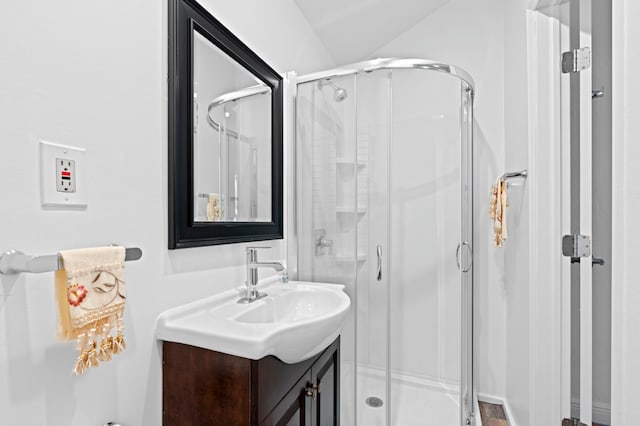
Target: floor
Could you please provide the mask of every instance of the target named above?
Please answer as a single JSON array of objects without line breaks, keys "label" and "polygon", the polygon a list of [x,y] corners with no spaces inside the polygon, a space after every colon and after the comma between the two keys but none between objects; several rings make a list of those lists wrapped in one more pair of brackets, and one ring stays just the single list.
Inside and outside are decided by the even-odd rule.
[{"label": "floor", "polygon": [[478,401],[482,423],[483,426],[510,426],[507,419],[502,405],[497,404],[493,404],[481,401]]},{"label": "floor", "polygon": [[[481,401],[478,401],[482,423],[483,426],[510,426],[507,419],[502,405],[497,404],[493,404]],[[562,425],[573,426],[573,423],[565,420]],[[597,423],[593,423],[593,426],[607,426]]]},{"label": "floor", "polygon": [[[358,399],[357,424],[361,426],[385,426],[387,408],[391,409],[391,425],[414,426],[436,426],[460,424],[459,391],[427,380],[397,378],[392,381],[391,392],[391,404],[386,399],[386,381],[377,374],[359,373],[357,385]],[[382,400],[383,404],[381,407],[371,407],[364,401],[369,397],[376,397]]]},{"label": "floor", "polygon": [[[361,426],[386,426],[387,412],[390,408],[390,425],[415,426],[436,426],[460,424],[460,400],[458,388],[453,384],[443,384],[436,381],[407,376],[394,376],[391,387],[391,404],[386,400],[387,396],[386,382],[384,373],[376,369],[368,369],[358,366],[359,373],[357,377],[357,416],[356,425]],[[483,426],[510,426],[502,405],[478,401]],[[371,397],[376,398],[382,402],[382,406],[376,407],[367,404],[366,400]],[[342,412],[340,416],[352,417],[353,413]],[[593,426],[607,426],[594,423]]]}]

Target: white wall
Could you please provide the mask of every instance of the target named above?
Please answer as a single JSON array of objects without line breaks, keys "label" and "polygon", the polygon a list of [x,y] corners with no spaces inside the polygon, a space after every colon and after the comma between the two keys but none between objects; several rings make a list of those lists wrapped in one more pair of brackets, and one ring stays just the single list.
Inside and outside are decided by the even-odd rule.
[{"label": "white wall", "polygon": [[[144,254],[142,261],[127,264],[128,304],[125,316],[126,352],[79,378],[70,374],[76,355],[74,344],[56,342],[52,274],[0,277],[0,411],[6,424],[79,426],[98,425],[113,419],[128,425],[161,425],[161,391],[160,356],[154,337],[154,322],[159,311],[234,287],[244,281],[243,245],[225,246],[167,251],[167,155],[166,106],[167,7],[164,1],[118,1],[106,3],[70,1],[52,3],[32,0],[4,4],[0,20],[0,94],[0,157],[5,160],[4,172],[9,176],[0,208],[0,250],[18,249],[35,254],[55,253],[59,249],[113,243],[142,247]],[[210,0],[205,3],[215,15],[280,73],[294,68],[302,72],[333,66],[322,45],[316,39],[291,0],[235,2]],[[44,211],[39,204],[38,140],[46,140],[87,148],[89,205],[86,211]],[[285,253],[282,242],[272,242],[276,249],[264,254],[265,258],[283,258]]]},{"label": "white wall", "polygon": [[496,177],[504,172],[505,127],[504,98],[504,0],[489,0],[480,2],[469,0],[452,0],[376,52],[375,57],[417,57],[437,60],[458,65],[472,75],[476,85],[475,114],[474,229],[474,250],[475,362],[478,393],[503,397],[505,393],[506,318],[504,269],[504,250],[494,248],[492,241],[492,225],[487,217],[490,189]]},{"label": "white wall", "polygon": [[637,423],[638,384],[640,380],[640,364],[637,357],[640,352],[640,336],[637,331],[640,320],[640,289],[636,264],[640,254],[640,250],[634,240],[640,233],[640,224],[637,219],[640,208],[640,169],[637,165],[640,160],[640,124],[637,119],[640,114],[637,96],[640,91],[640,83],[637,78],[637,71],[640,66],[640,56],[636,54],[640,48],[640,28],[632,22],[634,17],[640,16],[640,4],[633,0],[613,0],[613,7],[613,183],[612,206],[613,210],[612,259],[612,426],[630,425]]}]

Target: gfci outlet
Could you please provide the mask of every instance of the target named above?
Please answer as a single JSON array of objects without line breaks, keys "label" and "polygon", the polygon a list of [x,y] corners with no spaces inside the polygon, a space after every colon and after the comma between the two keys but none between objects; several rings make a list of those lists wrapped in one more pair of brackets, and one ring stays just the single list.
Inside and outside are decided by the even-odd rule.
[{"label": "gfci outlet", "polygon": [[75,160],[60,158],[55,158],[56,166],[56,188],[57,192],[76,193],[76,183]]},{"label": "gfci outlet", "polygon": [[41,202],[44,207],[59,207],[82,208],[87,207],[86,166],[86,149],[41,141],[40,146]]}]

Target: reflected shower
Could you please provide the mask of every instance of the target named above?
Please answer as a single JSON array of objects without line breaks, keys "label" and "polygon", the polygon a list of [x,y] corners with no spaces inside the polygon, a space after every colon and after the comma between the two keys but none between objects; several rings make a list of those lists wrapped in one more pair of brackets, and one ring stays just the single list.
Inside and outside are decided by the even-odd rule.
[{"label": "reflected shower", "polygon": [[318,80],[318,87],[321,91],[323,87],[327,85],[331,86],[334,90],[334,94],[333,98],[335,102],[340,102],[347,98],[348,94],[347,90],[338,86],[330,80],[326,79],[327,80]]}]

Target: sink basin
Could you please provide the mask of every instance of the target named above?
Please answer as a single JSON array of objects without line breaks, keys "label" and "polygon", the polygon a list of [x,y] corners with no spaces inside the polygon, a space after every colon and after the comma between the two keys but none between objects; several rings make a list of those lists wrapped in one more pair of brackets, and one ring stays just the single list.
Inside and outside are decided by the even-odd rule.
[{"label": "sink basin", "polygon": [[157,339],[181,343],[256,360],[272,354],[287,363],[296,363],[314,356],[330,344],[340,334],[340,328],[351,304],[342,285],[293,281],[285,284],[278,282],[265,282],[257,287],[268,296],[249,304],[239,304],[235,302],[244,295],[234,290],[165,311],[158,317],[156,329]]},{"label": "sink basin", "polygon": [[237,321],[251,323],[288,323],[301,322],[315,318],[329,315],[340,303],[341,294],[334,291],[328,291],[317,286],[313,288],[303,286],[299,286],[294,289],[284,292],[279,293],[275,298],[271,292],[272,297],[265,298],[255,303],[256,305],[236,318]]}]

